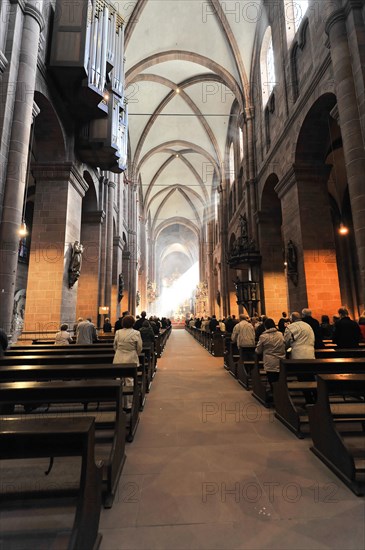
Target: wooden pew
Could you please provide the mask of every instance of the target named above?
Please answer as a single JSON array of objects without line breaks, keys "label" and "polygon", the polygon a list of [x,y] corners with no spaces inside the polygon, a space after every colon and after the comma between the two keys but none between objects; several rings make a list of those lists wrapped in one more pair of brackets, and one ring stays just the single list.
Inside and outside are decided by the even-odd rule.
[{"label": "wooden pew", "polygon": [[255,346],[248,346],[237,349],[240,354],[239,359],[237,363],[237,377],[238,381],[246,390],[250,389],[252,384],[251,380],[252,374],[252,370],[255,364]]},{"label": "wooden pew", "polygon": [[[357,496],[365,495],[365,374],[333,374],[331,375],[319,375],[317,381],[317,403],[308,407],[310,430],[313,442],[312,450]],[[353,397],[358,395],[359,401],[354,403],[343,403],[331,404],[330,397],[339,394]]]},{"label": "wooden pew", "polygon": [[[117,380],[89,380],[74,380],[78,376],[78,372],[68,373],[64,372],[54,376],[57,378],[62,376],[62,380],[52,381],[32,381],[0,382],[1,405],[36,407],[43,403],[48,404],[47,411],[34,409],[31,415],[40,415],[48,417],[53,414],[67,417],[69,421],[85,415],[84,411],[75,405],[80,404],[87,405],[91,403],[113,403],[113,413],[106,418],[102,411],[87,411],[87,416],[94,416],[96,420],[96,427],[100,429],[101,437],[96,434],[96,456],[104,460],[103,479],[103,485],[104,507],[111,508],[125,460],[125,433],[126,429],[125,416],[123,409],[123,395],[121,382]],[[35,375],[38,380],[43,377],[38,368],[38,376],[33,369],[24,369],[25,373],[18,377],[34,380]],[[5,376],[15,378],[15,369],[12,374],[8,370]],[[44,369],[47,373],[42,375],[50,377],[51,372]],[[24,411],[19,409],[18,414],[24,415]],[[106,435],[105,430],[111,430],[110,434]],[[17,369],[18,373],[23,369]],[[69,405],[73,405],[70,411]],[[53,407],[58,404],[58,408]]]},{"label": "wooden pew", "polygon": [[137,367],[133,364],[65,364],[61,362],[60,363],[51,365],[47,364],[34,365],[22,364],[3,366],[0,369],[0,382],[40,381],[59,380],[113,380],[123,378],[133,378],[134,384],[131,390],[124,387],[123,396],[132,395],[133,398],[126,438],[128,442],[132,442],[138,426],[141,395],[137,381]]},{"label": "wooden pew", "polygon": [[[72,364],[83,364],[87,365],[96,364],[112,364],[114,357],[114,351],[110,350],[101,350],[95,353],[93,349],[72,350],[68,345],[66,350],[48,350],[35,354],[25,353],[5,355],[3,358],[0,358],[0,367],[6,365],[10,366],[23,364],[32,365]],[[141,407],[145,399],[146,385],[145,360],[138,366],[139,380],[137,376],[137,384],[140,389],[140,395],[138,399],[139,406]]]},{"label": "wooden pew", "polygon": [[303,392],[312,392],[315,396],[317,387],[316,381],[300,381],[298,378],[320,374],[353,373],[365,373],[365,360],[354,358],[339,358],[335,359],[281,360],[279,379],[273,386],[275,412],[275,416],[300,438],[302,438],[309,434],[309,422],[307,409],[305,401],[303,397]]},{"label": "wooden pew", "polygon": [[[32,533],[44,539],[45,547],[69,550],[95,550],[100,546],[101,536],[98,531],[100,512],[103,462],[95,463],[94,452],[95,428],[94,418],[87,417],[75,419],[71,422],[60,418],[18,419],[0,420],[0,459],[4,460],[51,457],[81,457],[81,469],[80,484],[77,494],[76,511],[73,523],[69,536],[65,536],[65,531],[57,532],[57,520],[53,533],[42,533],[39,529],[40,519],[37,520],[37,532],[27,532],[23,533],[17,529],[15,533],[8,528],[7,523],[3,518],[0,539],[0,548],[31,548]],[[40,491],[25,495],[23,491],[13,495],[22,501],[27,497],[40,498]],[[54,490],[43,495],[57,503],[57,497]],[[7,510],[9,495],[2,502],[2,509]],[[7,481],[2,474],[2,482],[3,488]],[[64,495],[62,495],[62,505],[65,505]]]}]

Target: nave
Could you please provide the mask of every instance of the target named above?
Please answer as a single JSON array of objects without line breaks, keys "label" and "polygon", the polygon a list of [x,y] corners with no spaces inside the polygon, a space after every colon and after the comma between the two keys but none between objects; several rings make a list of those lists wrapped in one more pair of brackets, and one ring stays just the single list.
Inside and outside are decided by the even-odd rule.
[{"label": "nave", "polygon": [[364,547],[365,536],[364,515],[364,499],[357,497],[309,451],[310,441],[298,439],[274,418],[273,412],[264,408],[223,369],[223,358],[214,358],[184,330],[173,330],[162,357],[133,442],[126,449],[127,458],[120,481],[118,494],[111,510],[102,510],[100,526],[103,537],[100,550],[195,550],[272,549],[309,550],[334,549],[357,550]]}]

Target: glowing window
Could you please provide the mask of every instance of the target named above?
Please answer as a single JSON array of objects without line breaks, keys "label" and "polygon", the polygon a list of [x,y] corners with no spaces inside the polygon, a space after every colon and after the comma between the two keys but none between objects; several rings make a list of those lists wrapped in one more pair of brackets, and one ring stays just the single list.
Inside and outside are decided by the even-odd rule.
[{"label": "glowing window", "polygon": [[230,184],[231,186],[235,179],[235,174],[234,155],[234,147],[232,142],[231,144],[229,154],[229,178]]},{"label": "glowing window", "polygon": [[262,43],[260,59],[261,75],[261,81],[262,95],[263,107],[265,107],[267,102],[274,87],[276,83],[275,71],[274,54],[272,38],[271,27],[268,27],[265,33]]},{"label": "glowing window", "polygon": [[286,24],[287,40],[289,46],[291,43],[308,9],[309,5],[309,0],[285,0],[285,16]]}]

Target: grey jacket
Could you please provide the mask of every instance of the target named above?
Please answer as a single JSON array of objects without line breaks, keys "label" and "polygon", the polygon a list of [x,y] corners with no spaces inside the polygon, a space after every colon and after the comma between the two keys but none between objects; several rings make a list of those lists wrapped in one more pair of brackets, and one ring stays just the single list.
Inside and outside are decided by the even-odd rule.
[{"label": "grey jacket", "polygon": [[280,363],[280,359],[285,359],[286,356],[285,351],[285,344],[283,334],[275,328],[272,328],[265,331],[261,334],[255,351],[258,354],[263,354],[264,370],[272,372],[279,372]]}]

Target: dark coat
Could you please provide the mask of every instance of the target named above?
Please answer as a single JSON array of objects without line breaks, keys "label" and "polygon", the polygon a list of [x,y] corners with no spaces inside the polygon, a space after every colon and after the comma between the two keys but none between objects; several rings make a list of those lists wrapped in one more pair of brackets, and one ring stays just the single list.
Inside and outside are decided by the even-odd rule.
[{"label": "dark coat", "polygon": [[348,317],[344,317],[337,321],[334,328],[333,342],[337,345],[338,348],[357,348],[361,339],[361,334],[359,325]]},{"label": "dark coat", "polygon": [[311,316],[306,316],[302,318],[302,321],[310,325],[314,333],[315,337],[315,346],[314,344],[315,349],[320,349],[324,348],[324,343],[323,343],[321,330],[319,322]]}]

